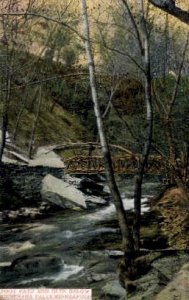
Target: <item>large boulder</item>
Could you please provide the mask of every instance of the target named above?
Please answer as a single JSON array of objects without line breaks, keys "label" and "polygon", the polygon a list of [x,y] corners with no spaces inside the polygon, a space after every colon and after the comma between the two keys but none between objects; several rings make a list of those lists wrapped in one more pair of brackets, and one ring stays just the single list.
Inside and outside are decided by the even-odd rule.
[{"label": "large boulder", "polygon": [[79,178],[77,177],[71,176],[67,174],[67,175],[64,176],[64,180],[75,187],[76,188],[83,192],[83,193],[85,197],[86,204],[88,209],[94,209],[109,205],[111,198],[110,199],[110,195],[108,192],[104,192],[104,186],[100,184],[99,184],[94,180],[90,178],[86,177]]},{"label": "large boulder", "polygon": [[24,275],[31,274],[40,274],[46,272],[56,272],[61,270],[64,264],[62,260],[59,256],[48,254],[37,254],[39,255],[27,256],[23,256],[18,258],[13,261],[10,267],[10,271],[15,272],[19,274],[26,274]]},{"label": "large boulder", "polygon": [[109,203],[109,199],[104,199],[100,197],[92,196],[87,196],[86,199],[87,208],[92,209],[101,208],[99,207],[107,206]]},{"label": "large boulder", "polygon": [[72,209],[77,207],[85,209],[87,207],[84,194],[75,187],[67,182],[65,182],[51,175],[46,175],[48,176],[45,176],[42,182],[41,196],[44,201],[48,201],[59,206],[63,208],[68,208]]},{"label": "large boulder", "polygon": [[114,280],[109,282],[103,287],[102,292],[102,294],[100,299],[104,299],[109,300],[113,299],[118,300],[124,300],[126,296],[126,290],[122,288],[118,281],[119,280]]},{"label": "large boulder", "polygon": [[0,256],[2,260],[4,256],[6,258],[7,255],[14,255],[19,253],[25,251],[29,250],[35,247],[35,244],[34,244],[29,240],[22,242],[14,242],[0,248]]},{"label": "large boulder", "polygon": [[58,155],[53,151],[47,147],[43,147],[39,148],[33,160],[30,160],[29,165],[32,166],[43,166],[55,168],[65,168],[65,164],[64,163]]},{"label": "large boulder", "polygon": [[23,207],[18,210],[4,210],[2,213],[2,221],[7,223],[11,223],[24,222],[27,220],[32,220],[39,219],[43,217],[42,213],[40,212],[38,208],[24,207]]},{"label": "large boulder", "polygon": [[83,192],[87,192],[87,193],[99,196],[102,195],[103,189],[104,188],[103,185],[97,183],[93,180],[89,178],[82,178],[79,185],[79,189],[83,191]]},{"label": "large boulder", "polygon": [[155,299],[156,300],[163,300],[161,299],[168,300],[175,300],[173,299],[188,300],[189,298],[189,264],[185,264],[177,274],[174,279],[159,293]]},{"label": "large boulder", "polygon": [[189,259],[189,255],[185,253],[181,252],[176,252],[172,256],[170,253],[166,256],[162,256],[162,252],[158,254],[156,251],[157,258],[152,263],[151,268],[147,274],[138,278],[139,279],[135,280],[136,290],[126,296],[128,300],[139,300],[143,299],[164,300],[183,299],[181,300],[189,299],[188,295],[187,293],[187,298],[180,297],[181,293],[184,292],[184,286],[188,281],[188,266],[184,272],[185,276],[181,277],[179,274],[180,279],[177,277],[179,280],[175,282],[175,275],[180,271],[181,267],[187,263]]}]

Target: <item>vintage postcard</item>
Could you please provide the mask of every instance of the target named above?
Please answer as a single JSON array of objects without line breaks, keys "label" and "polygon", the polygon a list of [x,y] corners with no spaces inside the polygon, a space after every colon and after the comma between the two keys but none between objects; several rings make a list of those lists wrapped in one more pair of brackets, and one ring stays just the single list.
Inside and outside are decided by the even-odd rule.
[{"label": "vintage postcard", "polygon": [[140,300],[189,299],[189,116],[189,4],[187,0],[55,0],[0,0],[0,300],[60,300]]}]

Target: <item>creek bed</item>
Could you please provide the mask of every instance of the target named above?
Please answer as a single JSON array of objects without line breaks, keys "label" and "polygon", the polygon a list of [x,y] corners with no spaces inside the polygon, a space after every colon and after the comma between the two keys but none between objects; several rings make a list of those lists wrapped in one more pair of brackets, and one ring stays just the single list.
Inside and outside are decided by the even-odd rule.
[{"label": "creek bed", "polygon": [[[77,212],[67,215],[60,212],[52,217],[43,220],[21,224],[1,224],[0,270],[0,288],[7,288],[46,287],[67,288],[93,288],[93,299],[99,299],[99,295],[104,285],[109,282],[117,280],[116,267],[121,251],[121,238],[115,214],[115,206],[111,203],[110,205],[92,212]],[[62,259],[62,268],[54,273],[48,269],[44,270],[43,274],[32,273],[26,276],[20,272],[16,277],[14,272],[2,272],[1,270],[7,265],[19,257],[26,256],[32,257],[41,254],[56,255]],[[122,178],[120,185],[124,206],[126,210],[132,210],[133,206],[133,180],[130,178]],[[149,209],[146,203],[155,193],[160,183],[157,180],[149,183],[145,182],[143,192],[143,213]]]}]

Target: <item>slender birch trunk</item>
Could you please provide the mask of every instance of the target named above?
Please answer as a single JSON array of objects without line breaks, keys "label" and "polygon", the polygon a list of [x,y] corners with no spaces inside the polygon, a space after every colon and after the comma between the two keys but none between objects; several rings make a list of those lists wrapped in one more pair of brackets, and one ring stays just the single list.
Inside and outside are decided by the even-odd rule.
[{"label": "slender birch trunk", "polygon": [[134,201],[135,218],[134,219],[133,229],[135,245],[135,249],[138,253],[140,249],[140,238],[141,216],[141,207],[142,187],[143,179],[145,172],[145,168],[147,164],[149,154],[152,140],[153,124],[153,115],[152,102],[151,79],[150,54],[148,32],[147,33],[146,22],[144,16],[143,0],[141,0],[141,39],[143,42],[143,62],[145,73],[144,79],[145,87],[145,96],[146,114],[146,118],[145,137],[143,149],[137,174],[135,178]]},{"label": "slender birch trunk", "polygon": [[126,254],[127,261],[132,257],[134,248],[133,241],[133,237],[131,231],[129,227],[128,220],[125,212],[120,194],[116,183],[113,169],[111,156],[106,137],[104,130],[104,127],[101,114],[100,109],[97,93],[97,88],[95,74],[95,67],[90,38],[89,22],[88,18],[86,0],[81,0],[81,7],[83,26],[83,31],[85,47],[87,60],[88,64],[90,79],[90,84],[92,96],[94,107],[94,114],[95,114],[98,131],[102,151],[104,159],[106,174],[108,182],[109,187],[113,198],[116,209],[117,215],[122,236],[123,249]]}]

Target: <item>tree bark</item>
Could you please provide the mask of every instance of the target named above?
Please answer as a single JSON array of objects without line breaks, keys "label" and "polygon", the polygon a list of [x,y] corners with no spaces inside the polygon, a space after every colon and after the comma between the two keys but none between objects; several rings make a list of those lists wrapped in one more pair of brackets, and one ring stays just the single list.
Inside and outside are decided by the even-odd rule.
[{"label": "tree bark", "polygon": [[12,71],[12,54],[11,56],[11,66],[7,66],[8,70],[7,68],[6,85],[6,96],[4,100],[3,107],[2,117],[1,126],[1,133],[0,150],[0,163],[2,163],[2,160],[4,151],[6,144],[6,138],[8,123],[8,114],[10,99],[11,95],[11,91]]},{"label": "tree bark", "polygon": [[135,178],[134,199],[134,204],[135,216],[133,226],[134,239],[135,243],[135,249],[138,253],[140,249],[140,237],[141,215],[141,203],[142,189],[143,177],[145,172],[145,168],[147,164],[149,154],[152,140],[153,122],[152,96],[151,87],[151,73],[150,60],[149,41],[147,29],[146,24],[144,17],[143,4],[143,0],[141,0],[141,38],[143,41],[143,49],[144,53],[143,57],[143,62],[145,73],[144,79],[145,87],[145,93],[146,115],[146,120],[145,139],[141,158],[139,164],[138,172]]},{"label": "tree bark", "polygon": [[17,116],[14,129],[13,133],[13,137],[12,138],[13,142],[15,142],[17,137],[17,134],[21,118],[22,115],[26,106],[27,93],[27,89],[25,86],[24,91],[23,97],[20,109]]},{"label": "tree bark", "polygon": [[133,237],[129,226],[128,221],[124,208],[120,194],[116,183],[112,165],[112,161],[111,156],[106,137],[104,130],[104,127],[101,114],[100,109],[97,93],[97,88],[95,74],[95,67],[91,44],[90,39],[90,34],[88,16],[87,11],[86,0],[81,0],[81,7],[83,26],[83,31],[85,47],[88,64],[90,79],[90,83],[93,103],[94,105],[94,114],[95,114],[98,131],[102,151],[104,159],[106,174],[108,182],[109,187],[113,198],[121,231],[122,237],[123,250],[126,254],[128,260],[133,254],[134,247],[133,242]]},{"label": "tree bark", "polygon": [[35,134],[36,129],[39,116],[42,100],[41,89],[41,88],[40,86],[39,98],[38,102],[37,111],[34,119],[31,135],[29,146],[28,153],[28,158],[31,159],[32,157],[33,144],[34,140]]},{"label": "tree bark", "polygon": [[8,119],[8,115],[6,111],[5,114],[4,112],[2,117],[1,132],[1,136],[0,151],[0,163],[2,163],[2,160],[4,151],[6,144],[6,135],[7,131]]}]

